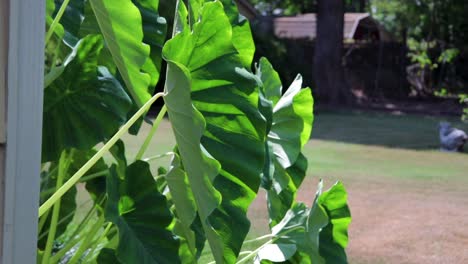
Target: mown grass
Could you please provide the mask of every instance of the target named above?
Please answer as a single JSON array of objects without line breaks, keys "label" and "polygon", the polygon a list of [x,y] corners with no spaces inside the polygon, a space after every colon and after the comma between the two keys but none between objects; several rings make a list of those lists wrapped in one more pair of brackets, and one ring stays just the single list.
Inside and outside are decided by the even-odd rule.
[{"label": "mown grass", "polygon": [[460,118],[454,117],[431,116],[408,114],[394,114],[383,112],[365,112],[357,111],[341,111],[337,112],[323,111],[316,114],[314,129],[312,134],[312,138],[330,141],[334,141],[359,144],[382,146],[394,148],[419,149],[438,149],[439,145],[438,132],[438,125],[440,121],[450,121],[454,126],[468,131],[468,123],[461,123]]}]

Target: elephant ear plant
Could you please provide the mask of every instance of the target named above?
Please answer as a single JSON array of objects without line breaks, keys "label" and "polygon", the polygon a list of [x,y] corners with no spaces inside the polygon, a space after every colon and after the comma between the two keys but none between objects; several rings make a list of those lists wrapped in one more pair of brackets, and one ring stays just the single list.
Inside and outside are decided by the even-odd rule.
[{"label": "elephant ear plant", "polygon": [[[284,93],[279,75],[264,57],[251,69],[254,51],[254,45],[248,21],[238,13],[236,5],[230,0],[206,1],[205,0],[176,1],[172,38],[166,41],[166,20],[158,14],[158,0],[47,0],[45,94],[40,208],[39,213],[38,263],[197,263],[203,252],[209,252],[216,263],[346,263],[347,228],[351,218],[343,185],[339,182],[323,193],[321,181],[309,207],[296,201],[296,194],[306,174],[308,161],[301,151],[311,135],[313,118],[313,100],[310,89],[303,89],[300,75]],[[166,112],[169,118],[176,141],[173,151],[162,155],[172,155],[172,161],[156,175],[145,155],[147,148]],[[150,106],[161,97],[165,102],[134,160],[127,160],[122,136],[129,131],[136,135]],[[266,191],[270,233],[250,240],[245,240],[251,226],[246,212],[262,187]],[[165,63],[164,92],[153,94],[161,75],[162,59]],[[76,197],[87,193],[91,198],[87,205],[76,205]]]}]

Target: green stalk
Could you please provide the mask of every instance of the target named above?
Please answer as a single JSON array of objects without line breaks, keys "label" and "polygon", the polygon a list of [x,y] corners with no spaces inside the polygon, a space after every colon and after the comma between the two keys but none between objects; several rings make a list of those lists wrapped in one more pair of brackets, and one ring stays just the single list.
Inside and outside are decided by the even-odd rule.
[{"label": "green stalk", "polygon": [[[38,234],[40,234],[43,228],[43,226],[44,226],[50,212],[51,211],[47,211],[45,215],[44,216],[40,218],[38,230]],[[40,237],[39,238],[40,240]]]},{"label": "green stalk", "polygon": [[255,257],[260,250],[267,245],[273,243],[273,240],[270,240],[268,241],[255,250],[251,252],[245,257],[236,263],[236,264],[240,264],[245,263],[251,259],[251,258]]},{"label": "green stalk", "polygon": [[148,162],[158,159],[163,158],[165,157],[174,155],[174,152],[168,152],[166,153],[154,156],[148,157],[143,159],[143,161]]},{"label": "green stalk", "polygon": [[85,237],[83,241],[76,252],[75,252],[73,257],[70,259],[69,264],[73,264],[77,263],[80,259],[82,255],[89,246],[90,242],[91,242],[93,237],[95,236],[97,232],[102,226],[105,220],[103,215],[101,215],[92,228]]},{"label": "green stalk", "polygon": [[137,154],[135,158],[135,160],[141,160],[150,143],[162,120],[164,116],[167,111],[167,108],[165,104],[161,109],[153,124],[153,125],[149,133],[141,147]]},{"label": "green stalk", "polygon": [[56,168],[55,166],[52,170],[51,169],[48,173],[43,179],[42,178],[40,183],[41,185],[45,183],[45,181],[49,180],[49,178],[53,176],[56,172],[58,169],[58,165]]},{"label": "green stalk", "polygon": [[50,258],[50,262],[48,263],[58,263],[63,256],[77,244],[83,239],[80,237],[76,237],[68,242],[68,243],[55,254]]},{"label": "green stalk", "polygon": [[84,182],[97,178],[104,176],[106,176],[108,172],[107,168],[106,170],[105,170],[98,172],[90,174],[87,175],[82,177],[80,180],[80,182]]},{"label": "green stalk", "polygon": [[59,10],[50,27],[48,31],[47,32],[45,39],[45,43],[47,44],[51,37],[63,14],[70,1],[71,0],[64,0]]},{"label": "green stalk", "polygon": [[85,226],[92,217],[97,209],[97,206],[101,204],[104,200],[104,197],[99,200],[99,202],[94,205],[87,213],[71,236],[70,235],[71,238],[62,249],[59,250],[55,255],[50,258],[50,262],[52,263],[56,263],[71,249],[82,240],[82,235],[80,235],[80,231],[84,233],[86,229],[82,227]]},{"label": "green stalk", "polygon": [[97,200],[99,201],[92,206],[94,207],[92,207],[81,221],[77,228],[76,229],[73,233],[71,237],[77,236],[81,229],[85,230],[83,228],[94,215],[98,208],[99,205],[100,207],[105,200],[105,195],[103,195]]},{"label": "green stalk", "polygon": [[96,164],[99,160],[128,130],[149,108],[157,99],[165,95],[164,93],[157,93],[136,112],[119,130],[99,151],[78,170],[72,177],[43,204],[39,207],[39,217],[41,216],[55,204],[65,193],[77,183],[84,174]]},{"label": "green stalk", "polygon": [[252,258],[256,256],[261,249],[267,245],[275,242],[280,238],[284,236],[289,233],[301,228],[303,227],[300,225],[296,225],[284,233],[282,236],[278,237],[272,234],[262,236],[252,240],[247,241],[250,242],[259,241],[261,240],[269,237],[273,237],[272,238],[253,251],[250,251],[247,256],[241,259],[240,261],[236,262],[236,264],[240,264],[245,263]]},{"label": "green stalk", "polygon": [[[108,171],[107,169],[99,172],[94,173],[83,176],[80,180],[80,182],[84,182],[97,178],[102,177],[107,175]],[[40,194],[42,199],[47,196],[54,193],[57,190],[54,188],[50,188],[48,189],[43,191],[42,190]]]},{"label": "green stalk", "polygon": [[57,64],[56,62],[59,54],[60,48],[62,42],[59,42],[55,50],[53,59],[51,63],[51,67],[49,72],[44,76],[44,89],[45,89],[56,79],[62,74],[65,68],[65,65],[62,65],[58,67],[55,65]]},{"label": "green stalk", "polygon": [[244,244],[255,242],[263,240],[267,238],[271,238],[275,236],[272,234],[269,234],[259,237],[256,238],[251,240],[244,241]]},{"label": "green stalk", "polygon": [[[48,264],[50,258],[58,224],[59,213],[60,211],[61,199],[58,199],[53,208],[50,226],[45,249],[44,254],[42,261],[43,264]],[[70,160],[68,156],[66,151],[62,151],[59,162],[59,167],[56,185],[56,189],[58,189],[62,186],[63,180],[70,164]]]},{"label": "green stalk", "polygon": [[112,226],[112,224],[113,223],[109,222],[106,227],[104,231],[102,233],[96,240],[91,243],[93,245],[88,253],[83,260],[82,263],[89,263],[90,261],[90,257],[91,257],[93,252],[99,244],[100,241],[104,239]]}]

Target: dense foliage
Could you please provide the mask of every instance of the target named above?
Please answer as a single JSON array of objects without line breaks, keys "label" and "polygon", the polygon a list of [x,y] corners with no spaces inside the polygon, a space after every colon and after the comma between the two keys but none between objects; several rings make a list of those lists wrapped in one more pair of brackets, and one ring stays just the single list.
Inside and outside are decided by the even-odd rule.
[{"label": "dense foliage", "polygon": [[[313,118],[313,100],[310,89],[302,89],[302,79],[299,75],[284,94],[278,74],[264,57],[251,72],[254,49],[249,23],[240,15],[231,0],[211,1],[196,0],[178,1],[175,12],[172,38],[166,41],[166,20],[158,14],[158,1],[129,0],[47,0],[46,70],[44,120],[43,169],[41,175],[41,204],[39,213],[38,263],[196,263],[207,243],[216,263],[274,262],[305,263],[346,263],[347,227],[351,219],[343,184],[337,183],[328,191],[322,193],[322,182],[309,207],[296,201],[296,193],[306,174],[307,160],[301,151],[311,134]],[[261,246],[248,252],[240,252],[250,227],[247,211],[260,188],[266,189],[271,233],[255,240],[269,239]],[[167,110],[177,144],[172,152],[163,154],[172,156],[171,164],[154,174],[145,152]],[[144,114],[158,98],[164,98],[164,105],[134,160],[127,160],[122,135],[130,130],[137,135]],[[160,80],[162,59],[167,62],[164,92],[153,95],[155,85]],[[76,195],[89,193],[91,206],[76,205]]]}]

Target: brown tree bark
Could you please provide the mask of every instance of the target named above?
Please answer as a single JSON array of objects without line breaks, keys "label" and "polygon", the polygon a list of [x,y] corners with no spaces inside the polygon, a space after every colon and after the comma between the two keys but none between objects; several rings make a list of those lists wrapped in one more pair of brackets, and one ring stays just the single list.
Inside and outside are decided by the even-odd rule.
[{"label": "brown tree bark", "polygon": [[318,96],[332,104],[353,104],[353,96],[345,80],[344,69],[342,64],[343,50],[344,11],[344,0],[317,0],[317,32],[315,44],[314,59],[314,77]]}]

